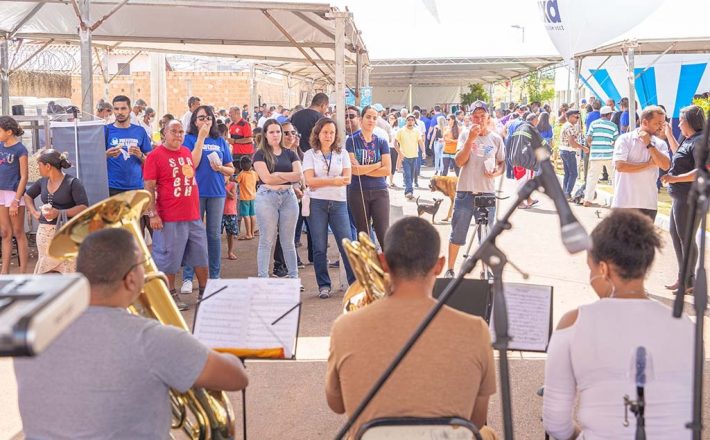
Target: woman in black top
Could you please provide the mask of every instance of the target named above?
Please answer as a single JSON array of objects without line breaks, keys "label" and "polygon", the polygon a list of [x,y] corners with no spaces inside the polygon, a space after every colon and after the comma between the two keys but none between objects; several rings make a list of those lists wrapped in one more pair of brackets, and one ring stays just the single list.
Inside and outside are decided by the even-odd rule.
[{"label": "woman in black top", "polygon": [[[681,109],[679,124],[681,135],[679,142],[674,138],[671,127],[666,123],[665,132],[670,147],[673,153],[671,167],[666,175],[661,177],[661,181],[665,184],[669,184],[669,190],[672,200],[669,231],[672,239],[677,259],[679,275],[675,283],[665,287],[670,290],[678,290],[684,255],[689,253],[690,267],[695,268],[698,252],[695,237],[687,248],[683,242],[687,233],[689,218],[688,196],[691,185],[696,176],[696,167],[694,153],[702,140],[702,131],[705,124],[705,116],[703,111],[699,106],[692,105]],[[694,275],[691,271],[686,279],[686,287],[693,287]],[[694,238],[700,224],[696,222],[692,227]]]},{"label": "woman in black top", "polygon": [[282,237],[289,237],[280,242],[287,268],[289,278],[298,278],[297,260],[294,240],[296,224],[299,213],[298,202],[291,184],[301,181],[301,163],[297,154],[284,146],[282,127],[275,119],[268,119],[263,126],[263,136],[254,157],[254,168],[262,183],[257,190],[255,208],[257,220],[260,231],[257,255],[258,277],[268,277],[269,264],[271,259],[271,252],[276,240],[277,233]]},{"label": "woman in black top", "polygon": [[[88,207],[88,199],[84,188],[79,179],[64,173],[62,169],[70,168],[71,164],[67,159],[66,153],[60,153],[53,149],[47,149],[37,158],[41,178],[32,185],[25,193],[25,203],[32,216],[39,221],[36,239],[38,251],[38,259],[34,273],[39,274],[54,271],[66,273],[75,271],[73,261],[59,260],[52,258],[48,255],[49,245],[55,234],[57,219],[64,214],[69,218],[73,217]],[[42,203],[40,210],[35,209],[34,199],[39,196]]]}]

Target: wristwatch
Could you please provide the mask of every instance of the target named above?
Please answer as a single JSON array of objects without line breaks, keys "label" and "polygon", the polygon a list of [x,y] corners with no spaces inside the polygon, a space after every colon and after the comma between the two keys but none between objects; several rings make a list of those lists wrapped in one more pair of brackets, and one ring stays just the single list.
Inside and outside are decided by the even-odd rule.
[{"label": "wristwatch", "polygon": [[146,214],[149,218],[152,218],[156,216],[156,215],[155,211],[149,210],[151,211],[147,211]]}]

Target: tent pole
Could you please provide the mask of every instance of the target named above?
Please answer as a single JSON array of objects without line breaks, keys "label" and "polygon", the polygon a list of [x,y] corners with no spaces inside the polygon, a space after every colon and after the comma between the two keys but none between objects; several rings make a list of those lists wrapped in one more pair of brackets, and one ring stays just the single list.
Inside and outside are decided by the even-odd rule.
[{"label": "tent pole", "polygon": [[2,41],[0,48],[0,88],[2,96],[2,110],[1,114],[6,115],[10,115],[10,102],[9,65],[9,42],[5,35]]},{"label": "tent pole", "polygon": [[636,106],[635,83],[635,72],[634,74],[635,66],[635,49],[633,46],[628,48],[628,70],[629,92],[629,132],[636,128]]},{"label": "tent pole", "polygon": [[253,61],[250,65],[249,76],[250,93],[249,106],[248,112],[252,117],[252,119],[255,118],[254,108],[257,106],[257,94],[256,69],[255,64]]},{"label": "tent pole", "polygon": [[411,83],[410,82],[408,89],[408,111],[411,112],[412,112],[413,102],[413,96],[412,98],[413,92],[413,87]]},{"label": "tent pole", "polygon": [[580,80],[581,62],[581,58],[574,58],[574,102],[577,108],[581,111],[580,104]]},{"label": "tent pole", "polygon": [[334,11],[333,15],[335,19],[335,90],[336,120],[337,128],[340,133],[345,133],[345,65],[344,61],[345,45],[345,28],[346,20],[350,18],[350,13],[343,11]]},{"label": "tent pole", "polygon": [[151,93],[150,103],[158,116],[159,117],[167,113],[167,84],[165,64],[165,54],[161,53],[150,53],[150,61],[151,71],[150,75]]},{"label": "tent pole", "polygon": [[81,109],[83,113],[82,119],[89,118],[94,113],[93,94],[93,79],[92,46],[92,41],[90,24],[90,10],[91,0],[79,0],[80,12],[80,28],[79,32],[80,42],[81,64],[81,82],[82,96]]},{"label": "tent pole", "polygon": [[362,74],[362,68],[363,70],[362,64],[363,58],[360,50],[358,49],[356,53],[356,64],[355,87],[355,105],[360,108],[361,104],[361,95],[360,90],[362,86],[361,82]]}]

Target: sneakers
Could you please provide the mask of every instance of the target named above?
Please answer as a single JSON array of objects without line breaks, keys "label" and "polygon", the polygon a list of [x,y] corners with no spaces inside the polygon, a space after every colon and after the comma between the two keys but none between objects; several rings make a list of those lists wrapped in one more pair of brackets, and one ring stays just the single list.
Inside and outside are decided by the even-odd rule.
[{"label": "sneakers", "polygon": [[330,298],[331,294],[331,288],[329,287],[321,287],[319,290],[319,295],[318,295],[320,299],[326,299]]},{"label": "sneakers", "polygon": [[189,306],[185,303],[180,300],[177,294],[172,294],[173,301],[174,301],[179,311],[185,311],[189,309]]},{"label": "sneakers", "polygon": [[305,265],[300,259],[297,261],[297,265],[298,269],[305,269]]},{"label": "sneakers", "polygon": [[406,196],[405,197],[409,200],[410,200],[414,199],[414,197],[412,193],[408,193],[404,195]]},{"label": "sneakers", "polygon": [[335,260],[337,261],[329,262],[328,265],[331,268],[339,268],[340,266],[340,262],[339,260]]},{"label": "sneakers", "polygon": [[445,273],[444,278],[447,279],[451,279],[455,277],[455,274],[453,269],[448,269]]},{"label": "sneakers", "polygon": [[272,273],[272,277],[277,278],[283,278],[287,277],[288,273],[287,271],[283,270],[277,270]]},{"label": "sneakers", "polygon": [[192,280],[184,280],[180,291],[181,294],[191,294],[193,290],[193,284]]}]

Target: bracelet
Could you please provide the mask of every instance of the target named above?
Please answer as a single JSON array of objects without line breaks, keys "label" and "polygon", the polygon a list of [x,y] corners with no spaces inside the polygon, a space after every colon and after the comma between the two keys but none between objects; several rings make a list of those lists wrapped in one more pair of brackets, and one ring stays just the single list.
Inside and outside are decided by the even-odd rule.
[{"label": "bracelet", "polygon": [[19,204],[20,203],[20,199],[14,199],[14,203],[15,202]]}]

